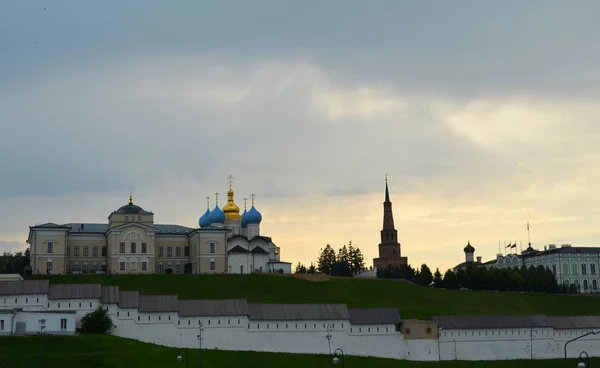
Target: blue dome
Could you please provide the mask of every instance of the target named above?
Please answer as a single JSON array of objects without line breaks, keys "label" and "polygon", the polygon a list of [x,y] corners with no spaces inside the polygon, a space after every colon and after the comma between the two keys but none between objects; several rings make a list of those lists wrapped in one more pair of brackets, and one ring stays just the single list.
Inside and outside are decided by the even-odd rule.
[{"label": "blue dome", "polygon": [[246,215],[246,222],[248,225],[251,224],[259,224],[262,220],[262,215],[259,213],[253,205]]},{"label": "blue dome", "polygon": [[245,209],[241,217],[241,227],[243,228],[247,228],[247,213],[248,213],[246,209]]},{"label": "blue dome", "polygon": [[210,213],[211,213],[209,209],[207,209],[205,213],[199,218],[199,226],[202,228],[209,227],[211,223],[210,220]]},{"label": "blue dome", "polygon": [[210,212],[209,218],[210,224],[216,223],[220,224],[224,224],[224,223],[226,219],[225,213],[220,209],[218,205]]}]

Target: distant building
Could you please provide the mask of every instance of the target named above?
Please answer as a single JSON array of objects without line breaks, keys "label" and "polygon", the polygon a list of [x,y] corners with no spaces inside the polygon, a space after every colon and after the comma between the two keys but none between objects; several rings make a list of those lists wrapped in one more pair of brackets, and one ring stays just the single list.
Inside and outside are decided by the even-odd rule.
[{"label": "distant building", "polygon": [[398,240],[397,230],[395,229],[392,208],[392,203],[390,200],[388,185],[386,176],[385,197],[383,219],[383,227],[380,234],[381,241],[378,247],[380,257],[373,259],[374,268],[386,268],[390,266],[402,266],[408,264],[408,258],[401,256],[401,246]]},{"label": "distant building", "polygon": [[597,293],[600,280],[598,269],[600,262],[600,247],[573,247],[569,244],[563,244],[559,247],[555,244],[544,245],[544,250],[540,251],[533,248],[529,242],[528,248],[519,254],[515,253],[506,254],[498,253],[496,259],[481,264],[481,257],[477,257],[477,261],[473,262],[474,248],[469,244],[464,248],[466,261],[454,267],[454,271],[464,269],[470,265],[481,266],[489,268],[511,268],[524,266],[529,267],[543,266],[552,271],[556,278],[558,284],[569,286],[573,284],[581,293]]},{"label": "distant building", "polygon": [[227,203],[221,211],[218,205],[218,194],[216,194],[216,204],[213,210],[208,209],[200,218],[198,229],[178,225],[154,224],[154,214],[133,203],[131,195],[128,203],[108,215],[108,223],[73,223],[61,224],[49,223],[31,226],[27,242],[30,246],[30,263],[33,273],[65,274],[74,273],[93,273],[102,272],[116,274],[184,273],[202,274],[207,273],[266,273],[270,272],[291,273],[291,263],[280,261],[280,248],[273,243],[271,238],[260,234],[262,216],[254,206],[254,194],[251,208],[240,215],[239,208],[234,202],[234,194],[230,184]]}]

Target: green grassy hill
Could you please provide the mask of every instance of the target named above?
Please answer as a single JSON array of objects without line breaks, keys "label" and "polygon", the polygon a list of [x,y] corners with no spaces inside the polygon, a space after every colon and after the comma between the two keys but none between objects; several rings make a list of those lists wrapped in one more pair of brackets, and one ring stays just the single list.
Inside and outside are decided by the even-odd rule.
[{"label": "green grassy hill", "polygon": [[[37,367],[52,368],[77,367],[96,368],[147,368],[153,367],[170,368],[185,368],[185,362],[178,362],[176,358],[179,354],[185,357],[185,352],[180,349],[141,343],[133,340],[101,335],[81,335],[73,337],[46,336],[42,337],[0,337],[0,367],[31,368]],[[202,368],[260,367],[265,368],[296,367],[331,368],[329,356],[323,355],[293,354],[249,352],[238,352],[215,350],[202,350]],[[393,368],[398,366],[413,368],[440,367],[440,362],[412,362],[386,359],[359,357],[345,357],[345,367]],[[526,368],[537,367],[542,368],[563,367],[563,360],[529,362],[525,361],[467,362],[462,361],[442,362],[443,366],[449,368],[465,367],[500,368],[509,365],[516,368]],[[200,362],[200,354],[198,350],[189,350],[189,367],[198,367]],[[578,366],[575,361],[571,360],[568,366]],[[600,363],[600,359],[593,359],[594,366]]]},{"label": "green grassy hill", "polygon": [[600,309],[600,298],[591,296],[550,295],[472,291],[445,290],[423,287],[399,281],[386,280],[336,278],[322,282],[309,281],[291,276],[270,275],[88,275],[80,276],[35,276],[30,279],[49,279],[51,283],[99,283],[107,285],[118,285],[123,290],[136,290],[144,294],[158,294],[177,295],[182,299],[221,299],[244,298],[251,302],[278,303],[344,303],[351,307],[397,307],[404,319],[412,318],[427,319],[433,315],[454,314],[535,314],[558,315],[596,315]]}]

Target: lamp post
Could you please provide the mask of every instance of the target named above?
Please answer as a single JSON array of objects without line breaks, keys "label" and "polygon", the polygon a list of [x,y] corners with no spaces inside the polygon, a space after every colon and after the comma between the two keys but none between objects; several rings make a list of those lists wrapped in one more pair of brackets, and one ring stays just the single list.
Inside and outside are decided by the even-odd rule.
[{"label": "lamp post", "polygon": [[[185,350],[185,364],[186,368],[188,368],[188,363],[189,359],[188,352],[189,351]],[[178,362],[181,362],[183,358],[181,357],[183,356],[179,355],[177,357]]]},{"label": "lamp post", "polygon": [[199,356],[200,368],[202,367],[202,351],[201,353],[202,346],[202,342],[203,336],[202,338],[203,327],[203,323],[201,322],[199,322],[199,335],[197,335],[197,337],[199,341]]},{"label": "lamp post", "polygon": [[533,333],[536,332],[537,334],[537,329],[531,329],[530,332],[530,366],[533,367]]},{"label": "lamp post", "polygon": [[[588,353],[584,351],[581,351],[579,355],[579,359],[578,368],[589,368],[590,366],[590,359]],[[585,355],[585,357],[587,364],[583,361],[583,359],[582,355]]]},{"label": "lamp post", "polygon": [[333,325],[332,324],[328,324],[327,327],[327,335],[325,336],[328,341],[329,353],[330,356],[332,354],[331,349],[331,340],[332,336],[330,332],[333,327]]},{"label": "lamp post", "polygon": [[344,367],[345,367],[344,362],[344,353],[342,349],[338,348],[334,350],[334,356],[332,359],[332,363],[337,365],[341,360],[341,366]]},{"label": "lamp post", "polygon": [[[572,342],[580,339],[590,335],[595,335],[600,333],[600,329],[595,329],[597,330],[592,330],[592,331],[577,337],[566,342],[564,346],[564,352],[565,368],[568,368],[567,351],[567,345]],[[588,360],[588,364],[589,366],[589,362]],[[579,362],[582,363],[584,362]]]}]

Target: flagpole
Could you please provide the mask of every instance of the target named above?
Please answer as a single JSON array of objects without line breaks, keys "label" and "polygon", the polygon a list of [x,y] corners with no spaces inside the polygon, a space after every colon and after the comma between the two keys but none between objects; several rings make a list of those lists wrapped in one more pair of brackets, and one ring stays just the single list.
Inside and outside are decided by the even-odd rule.
[{"label": "flagpole", "polygon": [[504,256],[506,256],[506,240],[504,243]]},{"label": "flagpole", "polygon": [[501,244],[499,240],[498,242],[499,250],[499,254],[503,253],[501,251]]},{"label": "flagpole", "polygon": [[520,241],[520,252],[522,252],[522,241]]},{"label": "flagpole", "polygon": [[530,230],[529,222],[527,222],[527,226],[528,238],[528,245],[531,246]]}]

